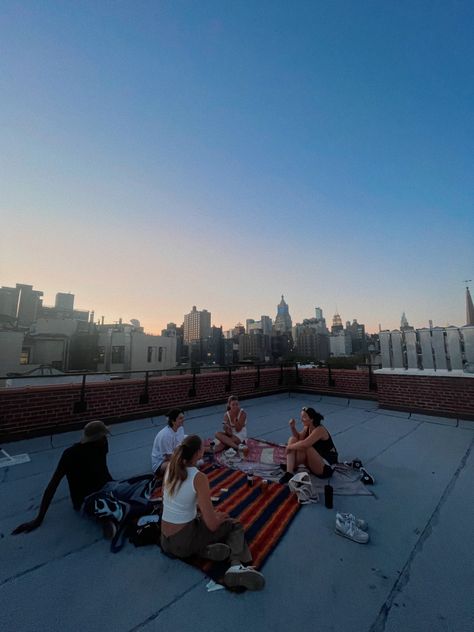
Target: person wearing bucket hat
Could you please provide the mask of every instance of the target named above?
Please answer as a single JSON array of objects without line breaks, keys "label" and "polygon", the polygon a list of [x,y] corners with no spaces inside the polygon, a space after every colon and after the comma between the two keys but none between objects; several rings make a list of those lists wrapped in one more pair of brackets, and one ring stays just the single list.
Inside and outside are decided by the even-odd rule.
[{"label": "person wearing bucket hat", "polygon": [[83,435],[81,439],[81,443],[85,443],[97,441],[101,440],[103,437],[107,437],[110,433],[108,428],[101,420],[92,421],[87,423],[83,430]]},{"label": "person wearing bucket hat", "polygon": [[62,479],[66,477],[68,482],[70,495],[74,510],[79,511],[86,497],[100,490],[108,483],[113,480],[107,465],[108,442],[106,437],[110,434],[106,425],[101,420],[95,420],[87,423],[84,428],[80,441],[65,450],[62,455],[55,471],[43,494],[38,514],[32,521],[21,524],[13,530],[12,534],[27,533],[39,527],[42,523],[52,501],[56,491]]}]

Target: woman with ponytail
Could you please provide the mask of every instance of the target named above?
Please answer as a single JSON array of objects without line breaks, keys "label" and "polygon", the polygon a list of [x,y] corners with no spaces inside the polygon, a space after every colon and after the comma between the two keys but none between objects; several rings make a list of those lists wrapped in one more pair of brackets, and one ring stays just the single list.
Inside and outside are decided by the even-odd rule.
[{"label": "woman with ponytail", "polygon": [[212,504],[209,483],[206,475],[197,469],[196,464],[202,458],[204,450],[201,438],[195,434],[185,438],[172,455],[168,468],[164,477],[163,492],[163,510],[161,528],[161,544],[164,551],[180,558],[185,558],[194,555],[217,561],[229,560],[230,566],[224,576],[224,583],[229,587],[241,586],[251,590],[257,590],[263,588],[265,581],[263,575],[254,569],[245,565],[250,563],[252,558],[246,542],[242,525],[231,518],[226,513],[215,510]]},{"label": "woman with ponytail", "polygon": [[292,435],[289,439],[287,446],[287,470],[284,476],[280,479],[280,483],[287,483],[293,476],[296,468],[300,465],[305,465],[314,474],[320,478],[328,478],[332,476],[333,470],[331,466],[338,462],[338,455],[331,436],[328,431],[321,423],[325,418],[312,407],[303,407],[301,413],[301,419],[303,426],[302,431],[297,431],[295,419],[291,419],[289,423]]}]

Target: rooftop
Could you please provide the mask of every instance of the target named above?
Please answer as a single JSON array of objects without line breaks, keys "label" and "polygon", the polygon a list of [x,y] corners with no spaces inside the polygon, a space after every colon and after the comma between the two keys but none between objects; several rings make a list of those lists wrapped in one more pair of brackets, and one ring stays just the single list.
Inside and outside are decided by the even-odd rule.
[{"label": "rooftop", "polygon": [[[472,627],[472,548],[468,540],[474,516],[472,497],[474,423],[469,421],[378,409],[375,401],[295,393],[271,395],[244,401],[249,418],[249,435],[281,443],[288,437],[288,418],[297,415],[302,405],[312,405],[323,413],[342,459],[360,457],[376,479],[373,496],[334,496],[334,510],[325,509],[324,504],[304,506],[262,569],[268,582],[263,592],[234,594],[224,590],[206,593],[207,578],[198,570],[163,555],[158,547],[136,548],[128,544],[118,555],[111,554],[97,524],[73,512],[64,480],[41,528],[31,534],[12,537],[9,532],[19,523],[32,518],[62,450],[80,437],[78,431],[1,444],[10,454],[28,453],[32,461],[0,469],[0,558],[0,615],[3,629],[23,632],[112,630],[119,632],[173,630],[324,630],[465,632]],[[152,439],[165,422],[162,416],[112,425],[109,466],[114,478],[125,478],[148,470]],[[334,534],[335,510],[352,512],[369,521],[370,543],[361,546]],[[222,404],[189,410],[185,426],[187,432],[210,437],[222,421]]]}]

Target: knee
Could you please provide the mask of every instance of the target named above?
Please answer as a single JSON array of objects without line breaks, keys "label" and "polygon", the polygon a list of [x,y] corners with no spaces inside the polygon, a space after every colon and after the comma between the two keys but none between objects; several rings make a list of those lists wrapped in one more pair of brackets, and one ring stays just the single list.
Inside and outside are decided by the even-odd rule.
[{"label": "knee", "polygon": [[288,441],[288,445],[295,443],[300,439],[295,438],[297,437],[291,436]]}]

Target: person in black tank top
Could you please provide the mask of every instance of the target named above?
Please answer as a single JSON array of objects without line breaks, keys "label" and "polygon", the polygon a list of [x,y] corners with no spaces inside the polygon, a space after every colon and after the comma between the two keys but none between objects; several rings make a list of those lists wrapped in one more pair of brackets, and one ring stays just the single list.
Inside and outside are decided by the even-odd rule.
[{"label": "person in black tank top", "polygon": [[296,421],[292,418],[289,423],[292,434],[287,445],[287,470],[284,476],[280,479],[280,483],[286,483],[291,479],[299,465],[305,465],[312,473],[321,478],[329,478],[333,472],[331,466],[338,462],[338,454],[331,436],[327,429],[321,423],[324,417],[314,409],[310,407],[303,407],[301,413],[301,419],[303,426],[301,431],[296,430]]}]

